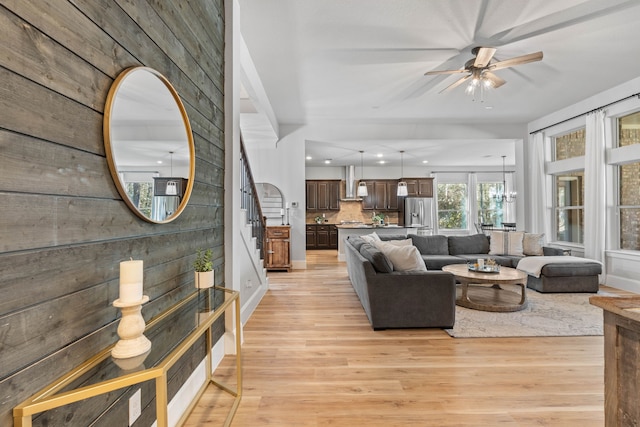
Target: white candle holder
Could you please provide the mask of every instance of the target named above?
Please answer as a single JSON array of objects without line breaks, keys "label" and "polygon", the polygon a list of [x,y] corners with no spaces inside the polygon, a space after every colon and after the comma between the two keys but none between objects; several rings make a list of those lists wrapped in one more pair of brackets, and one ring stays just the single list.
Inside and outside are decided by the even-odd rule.
[{"label": "white candle holder", "polygon": [[111,352],[112,357],[121,359],[134,357],[145,353],[151,349],[151,342],[143,335],[145,328],[145,322],[141,312],[141,305],[149,301],[149,297],[144,295],[141,301],[135,302],[123,302],[119,299],[114,301],[113,305],[121,310],[122,316],[117,331],[120,340],[115,345]]}]

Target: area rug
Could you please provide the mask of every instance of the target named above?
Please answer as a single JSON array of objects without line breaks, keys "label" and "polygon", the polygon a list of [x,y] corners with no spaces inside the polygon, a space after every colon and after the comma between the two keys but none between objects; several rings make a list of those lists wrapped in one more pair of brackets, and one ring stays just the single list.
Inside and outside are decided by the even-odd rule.
[{"label": "area rug", "polygon": [[[589,297],[595,295],[586,293],[552,294],[542,294],[532,290],[527,290],[528,306],[524,310],[505,313],[480,311],[456,306],[456,317],[453,329],[444,329],[451,336],[457,338],[488,337],[518,337],[541,336],[586,336],[603,334],[603,316],[602,309],[589,303]],[[597,295],[610,296],[616,295],[600,291]]]}]

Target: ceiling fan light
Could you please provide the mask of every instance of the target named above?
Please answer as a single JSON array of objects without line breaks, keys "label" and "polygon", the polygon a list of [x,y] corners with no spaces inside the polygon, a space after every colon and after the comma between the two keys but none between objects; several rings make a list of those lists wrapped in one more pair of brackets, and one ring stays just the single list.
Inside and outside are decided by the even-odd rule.
[{"label": "ceiling fan light", "polygon": [[483,83],[484,83],[485,88],[492,88],[494,87],[493,82],[489,79],[484,79]]}]

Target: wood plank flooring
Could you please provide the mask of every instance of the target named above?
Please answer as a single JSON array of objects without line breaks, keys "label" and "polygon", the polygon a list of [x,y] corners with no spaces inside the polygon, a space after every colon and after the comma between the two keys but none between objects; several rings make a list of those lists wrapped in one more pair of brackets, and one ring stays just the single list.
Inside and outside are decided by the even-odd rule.
[{"label": "wood plank flooring", "polygon": [[[289,273],[269,273],[270,289],[245,327],[243,350],[244,396],[231,426],[304,426],[354,427],[359,426],[602,426],[604,422],[603,337],[573,337],[452,339],[441,329],[429,329],[373,331],[347,277],[346,264],[337,262],[335,251],[307,251],[307,270],[295,270]],[[210,385],[185,424],[191,426],[220,426],[232,399]],[[215,373],[216,379],[233,383],[235,357],[226,357]]]}]

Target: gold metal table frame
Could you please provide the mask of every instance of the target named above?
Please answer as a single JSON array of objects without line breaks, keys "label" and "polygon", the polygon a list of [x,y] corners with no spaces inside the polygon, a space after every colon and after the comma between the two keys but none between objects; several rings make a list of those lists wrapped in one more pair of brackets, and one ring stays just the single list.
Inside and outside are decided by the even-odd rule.
[{"label": "gold metal table frame", "polygon": [[[114,344],[106,348],[70,372],[48,385],[14,408],[14,427],[32,427],[33,415],[150,380],[155,380],[157,427],[168,427],[168,371],[202,335],[205,335],[206,345],[206,380],[176,425],[182,425],[195,406],[198,400],[210,383],[233,396],[234,400],[225,420],[224,426],[229,426],[238,407],[242,396],[241,329],[239,292],[216,286],[210,289],[222,290],[226,295],[222,304],[202,317],[193,331],[189,334],[165,357],[153,367],[68,391],[60,391],[110,356]],[[236,379],[237,384],[235,389],[213,379],[213,363],[211,351],[213,345],[211,327],[215,321],[231,307],[235,309],[235,320]],[[183,300],[148,322],[146,329],[151,328],[198,296],[199,291],[195,291]]]}]

